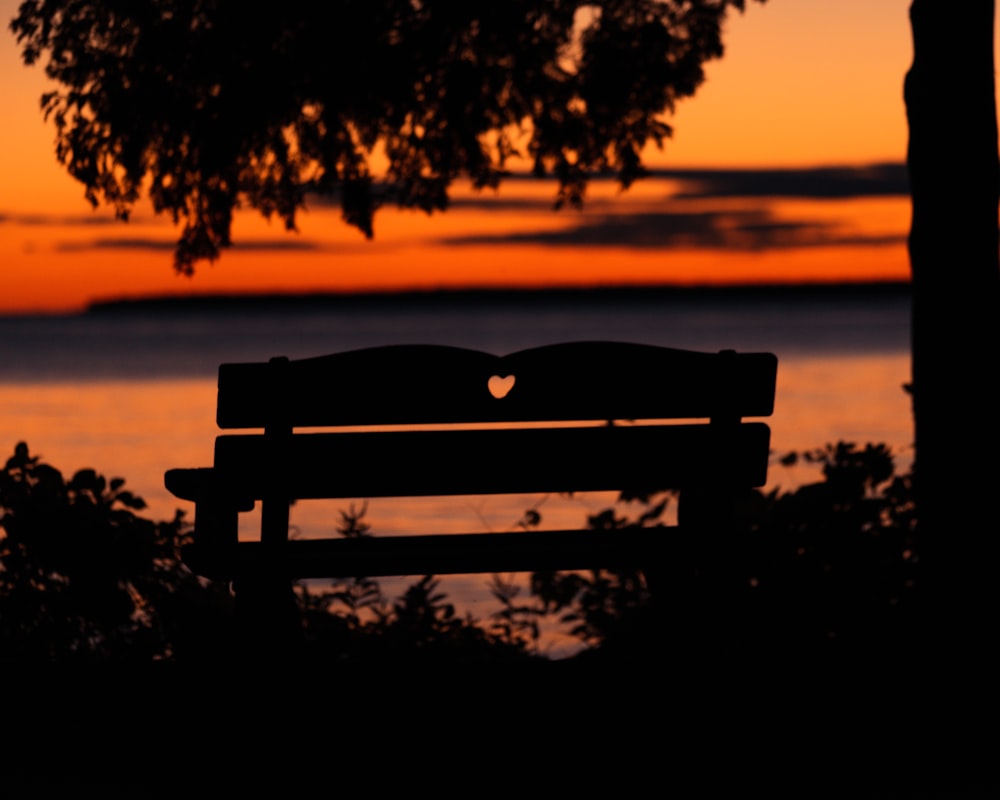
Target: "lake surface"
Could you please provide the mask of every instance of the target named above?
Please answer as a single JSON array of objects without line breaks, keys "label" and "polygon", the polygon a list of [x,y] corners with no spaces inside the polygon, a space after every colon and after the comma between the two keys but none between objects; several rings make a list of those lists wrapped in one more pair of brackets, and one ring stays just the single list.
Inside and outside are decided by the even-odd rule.
[{"label": "lake surface", "polygon": [[[162,487],[162,472],[173,466],[210,463],[214,435],[215,376],[220,362],[265,360],[274,355],[302,358],[343,350],[394,343],[455,344],[501,354],[553,342],[584,339],[622,340],[709,351],[724,349],[773,352],[780,358],[772,443],[777,452],[816,447],[835,441],[885,441],[907,461],[913,432],[908,399],[902,388],[909,376],[909,298],[905,286],[796,289],[576,291],[540,293],[462,293],[298,299],[216,300],[111,304],[78,315],[49,317],[0,317],[0,446],[10,452],[21,439],[65,472],[86,466],[125,477],[157,510],[174,503]],[[774,472],[773,481],[786,482],[783,471]]]},{"label": "lake surface", "polygon": [[[630,291],[420,295],[416,296],[226,301],[129,303],[99,307],[79,315],[48,317],[0,317],[0,447],[8,457],[19,440],[65,474],[90,466],[109,477],[120,476],[149,503],[149,514],[163,519],[184,506],[163,489],[162,476],[169,467],[210,465],[214,438],[215,376],[220,362],[261,361],[278,354],[296,358],[390,343],[428,343],[457,345],[501,354],[553,342],[586,339],[624,340],[699,350],[771,351],[779,357],[776,409],[770,422],[774,453],[815,448],[834,441],[887,442],[905,467],[913,451],[909,400],[901,386],[909,380],[909,301],[906,287],[890,287],[722,291],[634,290]],[[434,499],[371,502],[367,516],[376,534],[428,527],[446,531],[508,530],[528,506],[539,507],[547,526],[575,525],[610,501],[607,496]],[[292,517],[301,535],[329,535],[339,509],[300,503]],[[809,467],[771,467],[771,485],[789,487],[816,477]],[[240,534],[253,538],[256,521],[249,514]]]}]

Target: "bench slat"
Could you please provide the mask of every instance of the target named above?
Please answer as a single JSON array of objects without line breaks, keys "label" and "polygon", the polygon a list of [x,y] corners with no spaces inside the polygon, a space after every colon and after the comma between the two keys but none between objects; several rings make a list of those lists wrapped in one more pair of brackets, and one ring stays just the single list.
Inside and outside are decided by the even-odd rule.
[{"label": "bench slat", "polygon": [[[264,363],[226,364],[220,366],[217,421],[223,429],[264,427],[280,419],[295,427],[523,421],[697,418],[713,416],[764,417],[772,414],[777,363],[773,353],[706,353],[619,342],[577,342],[530,349],[504,356],[448,346],[406,345],[364,349],[310,359]],[[508,396],[496,399],[487,388],[490,377],[513,376],[515,380]]]},{"label": "bench slat", "polygon": [[766,423],[754,422],[722,429],[710,425],[608,426],[561,428],[410,431],[347,433],[306,433],[270,438],[263,435],[224,435],[217,438],[213,479],[217,487],[231,487],[231,494],[245,497],[344,498],[616,490],[651,491],[695,485],[762,486],[766,481],[770,431]]},{"label": "bench slat", "polygon": [[282,575],[290,579],[341,578],[360,576],[392,576],[524,572],[608,568],[638,568],[649,565],[666,546],[679,540],[676,527],[613,530],[585,530],[466,534],[446,534],[306,540],[291,540],[282,544],[280,556],[258,542],[241,542],[236,551],[240,571],[257,569],[265,560],[274,569],[274,558],[280,559]]}]

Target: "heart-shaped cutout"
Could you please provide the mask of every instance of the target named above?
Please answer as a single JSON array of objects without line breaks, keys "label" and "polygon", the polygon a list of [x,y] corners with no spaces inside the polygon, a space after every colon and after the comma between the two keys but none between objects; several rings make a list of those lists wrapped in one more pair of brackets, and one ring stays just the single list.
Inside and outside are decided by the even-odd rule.
[{"label": "heart-shaped cutout", "polygon": [[492,396],[497,399],[502,399],[509,394],[515,383],[515,375],[509,375],[503,376],[495,375],[489,378],[488,383],[488,388]]}]

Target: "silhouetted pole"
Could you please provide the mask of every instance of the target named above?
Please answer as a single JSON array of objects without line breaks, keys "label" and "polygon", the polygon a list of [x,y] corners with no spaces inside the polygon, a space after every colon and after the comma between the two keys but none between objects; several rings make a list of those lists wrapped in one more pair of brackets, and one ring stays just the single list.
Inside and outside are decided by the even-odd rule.
[{"label": "silhouetted pole", "polygon": [[931,593],[934,648],[959,648],[946,656],[964,673],[984,666],[997,635],[996,605],[1000,529],[997,498],[1000,485],[1000,407],[995,386],[1000,365],[1000,257],[998,253],[998,212],[1000,193],[994,66],[994,0],[913,0],[910,11],[915,56],[904,85],[909,132],[908,163],[913,209],[909,244],[913,292],[912,377],[916,451],[915,478],[921,561]]}]

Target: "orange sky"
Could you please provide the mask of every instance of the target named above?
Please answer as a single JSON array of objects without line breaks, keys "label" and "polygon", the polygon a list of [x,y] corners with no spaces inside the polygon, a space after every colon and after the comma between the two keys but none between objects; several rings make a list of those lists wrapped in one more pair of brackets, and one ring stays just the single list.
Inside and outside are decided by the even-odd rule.
[{"label": "orange sky", "polygon": [[[90,299],[124,295],[257,290],[357,289],[453,285],[682,282],[906,278],[908,266],[903,241],[910,211],[905,196],[845,200],[748,198],[678,199],[673,181],[647,181],[623,196],[607,186],[595,186],[584,213],[549,211],[550,189],[519,182],[503,186],[494,203],[477,202],[461,185],[455,197],[470,200],[430,219],[419,213],[383,212],[377,219],[374,243],[341,224],[335,210],[317,208],[302,216],[299,235],[249,216],[239,216],[234,233],[237,247],[187,280],[172,273],[170,247],[178,232],[140,207],[129,225],[114,222],[107,210],[91,211],[79,187],[54,161],[51,130],[38,113],[38,97],[46,86],[41,69],[23,67],[12,34],[0,35],[0,84],[3,88],[4,124],[0,130],[0,313],[80,308]],[[696,97],[683,103],[674,119],[675,138],[651,163],[673,167],[802,167],[902,161],[907,136],[900,89],[911,55],[906,0],[771,0],[729,20],[726,57],[708,68],[708,81]],[[663,247],[641,246],[625,237],[569,245],[555,234],[572,226],[595,228],[623,219],[658,224],[660,215],[710,214],[713,224],[803,230],[809,234],[797,244],[707,245],[702,240]],[[0,15],[6,21],[14,14],[18,0],[0,0]]]}]

